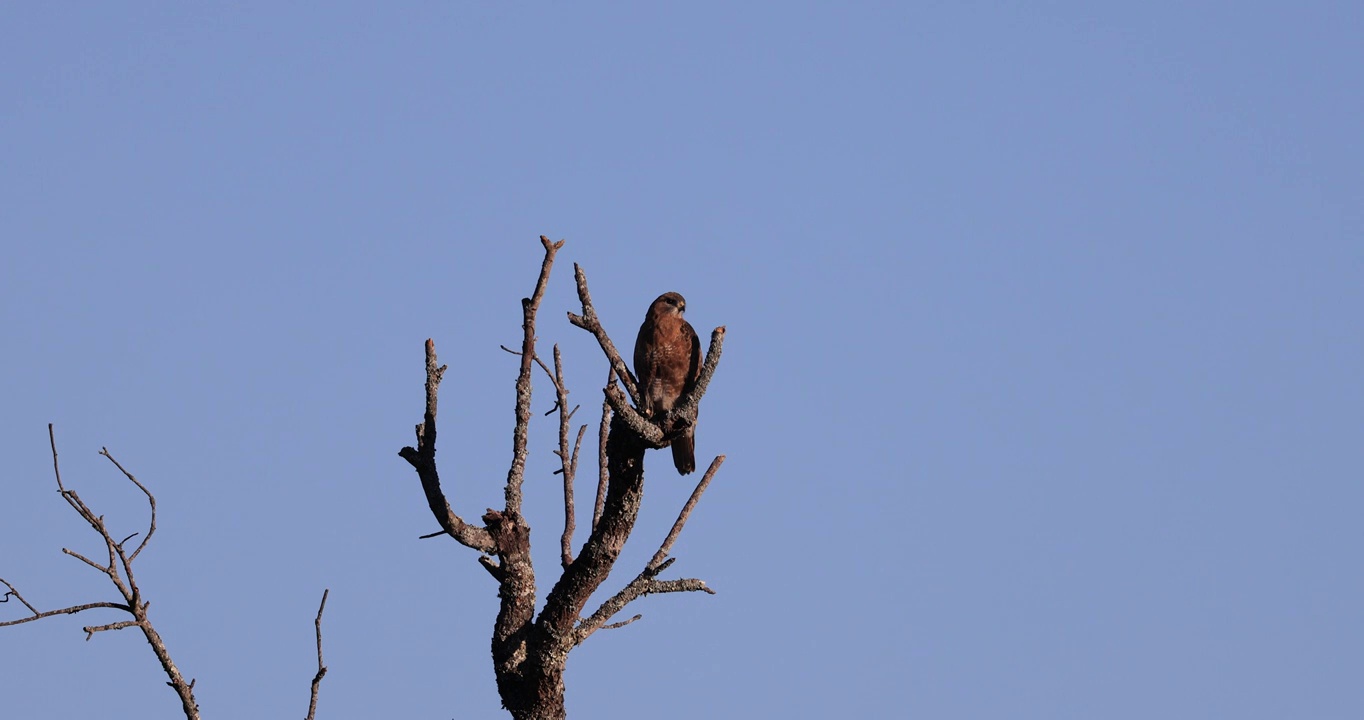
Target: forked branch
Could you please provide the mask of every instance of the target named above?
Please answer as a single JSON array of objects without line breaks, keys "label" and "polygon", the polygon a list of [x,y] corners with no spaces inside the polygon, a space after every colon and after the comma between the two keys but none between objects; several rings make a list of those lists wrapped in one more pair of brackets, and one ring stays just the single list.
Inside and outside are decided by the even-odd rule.
[{"label": "forked branch", "polygon": [[638,576],[607,601],[587,619],[580,623],[574,632],[574,645],[579,644],[598,629],[620,627],[640,618],[636,616],[630,620],[612,625],[605,625],[613,616],[634,600],[644,595],[671,592],[698,591],[714,594],[714,590],[710,589],[700,579],[687,579],[660,581],[655,578],[675,561],[667,557],[699,500],[724,461],[726,456],[721,455],[714,459],[680,512],[674,524],[657,551]]},{"label": "forked branch", "polygon": [[433,341],[427,338],[425,345],[426,367],[425,391],[426,395],[424,421],[416,426],[417,447],[408,446],[401,449],[398,454],[409,462],[417,472],[430,509],[443,531],[462,544],[485,553],[495,552],[493,539],[485,528],[469,524],[453,511],[443,491],[435,459],[437,429],[436,425],[438,390],[446,366],[439,364]]}]

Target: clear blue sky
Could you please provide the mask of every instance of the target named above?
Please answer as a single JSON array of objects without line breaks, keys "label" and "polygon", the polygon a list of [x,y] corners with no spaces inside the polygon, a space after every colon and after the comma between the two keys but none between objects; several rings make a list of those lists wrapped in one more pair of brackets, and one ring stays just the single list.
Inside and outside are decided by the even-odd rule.
[{"label": "clear blue sky", "polygon": [[[437,538],[413,471],[396,454],[421,416],[422,342],[431,336],[450,369],[442,389],[441,467],[455,506],[469,517],[498,502],[509,458],[515,359],[497,348],[518,340],[519,299],[533,287],[541,234],[567,240],[544,308],[541,349],[562,343],[582,417],[595,418],[606,367],[590,338],[561,319],[573,306],[571,262],[584,265],[607,328],[627,347],[652,297],[682,291],[697,330],[729,326],[724,360],[703,406],[697,455],[729,458],[676,548],[675,575],[704,577],[720,594],[649,597],[632,607],[645,620],[592,638],[570,658],[568,706],[572,717],[1301,718],[1364,717],[1364,372],[1364,6],[1357,3],[689,3],[663,8],[651,3],[255,3],[158,3],[100,5],[10,4],[0,18],[0,318],[1,573],[44,609],[108,598],[113,589],[59,548],[92,551],[97,541],[53,491],[45,424],[55,422],[66,480],[119,530],[141,529],[146,505],[96,451],[105,445],[158,495],[160,529],[138,566],[154,619],[210,718],[302,717],[313,667],[312,619],[321,590],[330,587],[321,718],[500,717],[487,648],[496,590],[469,550]],[[89,614],[0,630],[5,716],[178,718],[179,709],[144,641],[131,631],[84,638],[79,626],[119,618]],[[527,486],[542,592],[552,582],[559,523],[551,418],[536,417]],[[653,454],[645,510],[611,591],[638,572],[692,487]],[[552,406],[539,377],[536,410]]]}]

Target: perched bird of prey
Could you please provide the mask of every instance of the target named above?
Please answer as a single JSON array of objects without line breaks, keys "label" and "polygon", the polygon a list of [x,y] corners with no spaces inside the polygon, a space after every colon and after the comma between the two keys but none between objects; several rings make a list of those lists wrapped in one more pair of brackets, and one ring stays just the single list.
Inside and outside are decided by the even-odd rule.
[{"label": "perched bird of prey", "polygon": [[[639,332],[634,351],[634,369],[638,380],[644,414],[658,423],[695,384],[701,368],[701,350],[698,335],[683,316],[686,306],[685,299],[677,292],[666,292],[651,304]],[[695,470],[694,444],[695,428],[694,423],[671,442],[674,464],[680,474],[685,475]]]}]

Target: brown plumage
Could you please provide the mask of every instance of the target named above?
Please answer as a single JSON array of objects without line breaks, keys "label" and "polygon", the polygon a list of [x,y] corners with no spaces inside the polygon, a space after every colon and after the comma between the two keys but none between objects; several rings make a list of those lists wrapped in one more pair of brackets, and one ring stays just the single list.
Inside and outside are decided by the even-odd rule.
[{"label": "brown plumage", "polygon": [[[693,387],[700,372],[701,360],[700,340],[692,327],[683,317],[686,300],[677,292],[668,292],[658,297],[651,305],[639,332],[634,351],[634,368],[638,381],[644,413],[656,422],[661,421],[682,395]],[[694,444],[695,424],[671,441],[674,463],[679,473],[685,475],[695,470]]]}]

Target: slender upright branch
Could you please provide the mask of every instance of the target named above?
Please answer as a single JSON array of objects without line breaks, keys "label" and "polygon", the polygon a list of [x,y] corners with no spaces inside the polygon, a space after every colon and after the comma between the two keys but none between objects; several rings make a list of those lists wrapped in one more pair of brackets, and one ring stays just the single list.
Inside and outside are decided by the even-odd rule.
[{"label": "slender upright branch", "polygon": [[658,569],[667,557],[694,509],[720,467],[726,459],[726,455],[719,455],[712,462],[683,507],[669,533],[648,564],[648,567]]},{"label": "slender upright branch", "polygon": [[575,529],[575,510],[571,479],[565,472],[564,482],[565,522],[560,544],[561,560],[561,566],[567,568],[572,562],[572,536]]},{"label": "slender upright branch", "polygon": [[522,300],[523,318],[523,335],[520,370],[516,384],[517,398],[515,412],[516,422],[513,434],[514,453],[505,488],[506,510],[508,514],[520,515],[530,413],[532,363],[535,357],[535,319],[548,282],[555,255],[565,241],[552,242],[545,236],[540,237],[545,253],[539,277],[532,296]]},{"label": "slender upright branch", "polygon": [[60,492],[64,493],[65,489],[61,479],[58,461],[58,454],[55,445],[54,425],[49,422],[49,434],[50,444],[52,451],[55,479]]},{"label": "slender upright branch", "polygon": [[568,411],[568,391],[563,375],[562,358],[558,343],[553,346],[554,367],[553,373],[539,358],[535,358],[548,376],[556,391],[556,400],[554,409],[559,415],[558,449],[554,453],[560,458],[561,464],[560,469],[555,472],[562,475],[565,513],[564,529],[561,538],[561,565],[566,568],[572,561],[572,551],[571,544],[576,522],[573,483],[576,472],[577,454],[586,425],[578,432],[578,440],[571,452],[569,448],[569,436],[571,419],[577,408]]},{"label": "slender upright branch", "polygon": [[311,695],[309,707],[305,720],[314,720],[319,694],[320,684],[327,671],[323,658],[322,645],[322,627],[321,623],[326,601],[330,590],[325,588],[315,620],[315,629],[317,653],[317,671],[311,683]]}]

